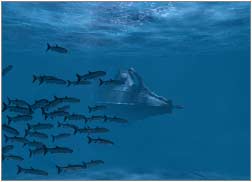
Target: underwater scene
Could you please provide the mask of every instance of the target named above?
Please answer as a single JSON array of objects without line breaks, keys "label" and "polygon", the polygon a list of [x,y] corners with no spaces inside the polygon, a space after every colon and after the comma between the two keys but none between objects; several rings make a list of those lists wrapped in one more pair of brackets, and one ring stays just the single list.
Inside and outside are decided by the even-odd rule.
[{"label": "underwater scene", "polygon": [[2,2],[2,180],[250,180],[250,2]]}]

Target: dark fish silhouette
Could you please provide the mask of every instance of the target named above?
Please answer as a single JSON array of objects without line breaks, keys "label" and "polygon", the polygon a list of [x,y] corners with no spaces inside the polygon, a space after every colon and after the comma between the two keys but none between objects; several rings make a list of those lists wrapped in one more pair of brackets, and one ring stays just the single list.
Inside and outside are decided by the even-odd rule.
[{"label": "dark fish silhouette", "polygon": [[34,104],[32,105],[31,106],[32,109],[36,109],[41,108],[46,106],[49,102],[47,99],[41,99],[39,100],[35,100]]},{"label": "dark fish silhouette", "polygon": [[58,99],[55,99],[58,97],[54,97],[54,100],[51,101],[43,107],[44,110],[48,110],[53,108],[56,107],[62,103],[62,101]]},{"label": "dark fish silhouette", "polygon": [[35,137],[43,139],[47,139],[48,137],[48,135],[47,134],[35,131],[34,132],[27,129],[25,131],[25,136],[24,134],[25,138],[27,136]]},{"label": "dark fish silhouette", "polygon": [[67,124],[58,122],[57,121],[58,125],[56,126],[66,128],[70,128],[74,130],[74,131],[79,128],[75,125],[66,123]]},{"label": "dark fish silhouette", "polygon": [[33,129],[34,130],[38,130],[49,129],[53,128],[53,124],[49,123],[40,123],[40,122],[36,124],[31,124],[27,123],[27,129],[29,130]]},{"label": "dark fish silhouette", "polygon": [[87,167],[91,167],[96,166],[102,164],[104,164],[104,161],[102,160],[92,160],[88,162],[86,162]]},{"label": "dark fish silhouette", "polygon": [[81,120],[86,121],[86,116],[85,115],[77,114],[70,114],[72,115],[68,115],[64,117],[64,121],[69,120]]},{"label": "dark fish silhouette", "polygon": [[6,111],[7,110],[11,112],[19,113],[21,114],[30,115],[34,113],[31,108],[16,106],[9,106],[4,103],[3,102],[3,107],[2,112]]},{"label": "dark fish silhouette", "polygon": [[17,165],[17,174],[24,173],[37,175],[48,176],[48,172],[45,171],[40,169],[36,169],[32,167],[28,168],[22,168],[21,166]]},{"label": "dark fish silhouette", "polygon": [[54,153],[71,153],[74,151],[72,149],[65,147],[61,147],[57,146],[55,147],[51,147],[53,148],[46,147],[46,149],[48,152],[53,154]]},{"label": "dark fish silhouette", "polygon": [[33,140],[34,141],[29,141],[29,142],[24,144],[25,147],[26,145],[30,147],[34,147],[39,148],[43,147],[45,145],[41,142],[40,142]]},{"label": "dark fish silhouette", "polygon": [[14,146],[12,145],[6,145],[2,147],[2,153],[6,153],[14,149]]},{"label": "dark fish silhouette", "polygon": [[13,69],[13,65],[9,65],[5,67],[2,71],[2,76],[8,75],[6,74],[8,73]]},{"label": "dark fish silhouette", "polygon": [[107,119],[108,118],[104,115],[105,116],[101,115],[94,115],[90,117],[87,117],[85,121],[86,122],[99,121],[106,121]]},{"label": "dark fish silhouette", "polygon": [[46,75],[39,76],[33,75],[33,82],[32,80],[33,84],[37,79],[39,81],[39,85],[43,84],[41,83],[57,84],[65,85],[66,83],[66,81],[62,79],[58,78],[54,76],[50,76]]},{"label": "dark fish silhouette", "polygon": [[10,137],[6,135],[4,135],[5,141],[5,142],[12,141],[10,142],[15,142],[24,144],[29,143],[29,139],[28,141],[25,137],[15,137],[17,136],[13,137]]},{"label": "dark fish silhouette", "polygon": [[70,105],[67,105],[60,107],[55,110],[57,111],[65,111],[69,109],[70,109]]},{"label": "dark fish silhouette", "polygon": [[115,79],[105,80],[99,79],[99,86],[106,85],[112,85],[113,86],[120,85],[124,84],[124,81],[120,80],[113,80]]},{"label": "dark fish silhouette", "polygon": [[67,80],[67,85],[68,87],[72,85],[72,86],[83,85],[87,85],[91,84],[91,82],[87,80],[73,81]]},{"label": "dark fish silhouette", "polygon": [[2,124],[2,129],[3,131],[13,135],[15,136],[19,135],[19,134],[18,130],[6,124]]},{"label": "dark fish silhouette", "polygon": [[8,122],[8,126],[13,120],[13,122],[28,121],[32,120],[32,116],[30,115],[18,115],[13,117],[7,116]]},{"label": "dark fish silhouette", "polygon": [[97,111],[106,109],[107,107],[104,105],[94,105],[96,106],[91,107],[93,106],[88,106],[89,113]]},{"label": "dark fish silhouette", "polygon": [[79,81],[84,80],[93,79],[107,75],[106,74],[106,72],[104,71],[93,71],[95,72],[88,71],[88,73],[84,75],[82,75],[76,74],[78,82]]},{"label": "dark fish silhouette", "polygon": [[66,53],[69,51],[65,48],[61,47],[56,44],[55,46],[51,46],[48,42],[47,44],[47,48],[46,51],[50,51],[49,50],[60,53]]},{"label": "dark fish silhouette", "polygon": [[58,140],[66,138],[71,136],[71,134],[67,133],[60,133],[62,134],[52,135],[51,134],[52,138],[52,142],[55,142],[55,140]]},{"label": "dark fish silhouette", "polygon": [[24,100],[18,99],[13,99],[13,100],[8,97],[7,100],[8,98],[8,105],[13,105],[21,107],[26,107],[30,108],[30,104]]},{"label": "dark fish silhouette", "polygon": [[92,134],[97,133],[104,133],[109,132],[109,129],[101,127],[89,128],[91,127],[86,127],[82,128],[77,128],[74,132],[74,134],[79,133],[85,133],[89,134],[94,133]]},{"label": "dark fish silhouette", "polygon": [[5,160],[11,160],[22,161],[25,159],[23,157],[15,155],[2,155],[2,159]]},{"label": "dark fish silhouette", "polygon": [[115,116],[111,117],[106,116],[106,121],[114,122],[121,123],[128,123],[128,120],[121,118]]},{"label": "dark fish silhouette", "polygon": [[41,107],[42,113],[44,116],[45,120],[47,120],[49,118],[53,119],[57,117],[64,117],[68,115],[69,115],[69,113],[65,111],[54,111],[49,113],[45,112],[46,111],[42,108]]},{"label": "dark fish silhouette", "polygon": [[33,155],[42,155],[40,154],[45,155],[46,155],[48,151],[46,146],[44,145],[42,146],[37,148],[33,150],[29,149],[29,155],[30,159]]},{"label": "dark fish silhouette", "polygon": [[54,96],[55,99],[57,100],[57,99],[64,103],[79,103],[80,101],[80,99],[73,97],[67,97],[69,96],[61,97],[62,98]]},{"label": "dark fish silhouette", "polygon": [[66,166],[60,166],[56,165],[57,171],[59,175],[62,171],[76,171],[84,169],[88,168],[87,167],[87,166],[85,162],[82,162],[82,164],[70,164]]},{"label": "dark fish silhouette", "polygon": [[88,140],[88,144],[92,143],[107,144],[112,144],[113,146],[114,142],[111,141],[106,139],[98,138],[92,138],[89,136],[87,136]]}]

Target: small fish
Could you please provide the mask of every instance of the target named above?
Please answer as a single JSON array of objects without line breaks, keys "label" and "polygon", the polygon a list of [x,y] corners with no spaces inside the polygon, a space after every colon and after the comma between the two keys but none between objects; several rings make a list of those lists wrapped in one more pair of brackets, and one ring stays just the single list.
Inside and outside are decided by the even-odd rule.
[{"label": "small fish", "polygon": [[92,167],[97,165],[104,164],[104,161],[102,160],[91,160],[90,162],[86,162],[87,167]]},{"label": "small fish", "polygon": [[69,148],[56,146],[56,147],[51,148],[47,148],[47,150],[48,152],[53,154],[54,153],[72,153],[73,151],[73,150]]},{"label": "small fish", "polygon": [[106,109],[106,106],[104,105],[96,105],[92,107],[90,106],[88,106],[89,113],[97,111]]},{"label": "small fish", "polygon": [[66,53],[69,51],[65,48],[61,47],[56,44],[55,46],[51,46],[48,42],[47,44],[47,48],[46,51],[50,51],[49,50],[60,53]]},{"label": "small fish", "polygon": [[9,65],[5,67],[2,71],[2,76],[8,75],[6,74],[8,73],[13,69],[13,65]]},{"label": "small fish", "polygon": [[124,83],[124,81],[120,80],[115,80],[111,79],[109,80],[105,80],[99,79],[99,86],[106,85],[115,85],[113,86],[119,85],[123,85]]},{"label": "small fish", "polygon": [[55,99],[61,100],[61,102],[74,103],[79,103],[80,101],[80,99],[72,97],[65,96],[65,97],[60,98],[55,96]]},{"label": "small fish", "polygon": [[11,160],[22,161],[25,159],[23,157],[15,155],[2,155],[2,159],[5,160]]},{"label": "small fish", "polygon": [[51,108],[57,107],[60,103],[61,105],[62,101],[58,99],[53,99],[55,100],[51,101],[43,107],[44,110],[53,109]]},{"label": "small fish", "polygon": [[40,76],[33,75],[33,78],[32,83],[36,82],[38,80],[40,85],[41,83],[42,85],[43,80],[50,80],[59,79],[57,77],[53,76],[44,75]]},{"label": "small fish", "polygon": [[14,149],[14,146],[12,145],[6,145],[2,147],[2,152],[5,153],[6,153]]},{"label": "small fish", "polygon": [[26,145],[30,147],[34,147],[39,148],[43,147],[45,145],[41,142],[40,142],[33,140],[34,141],[29,141],[29,142],[24,144],[25,147]]},{"label": "small fish", "polygon": [[55,110],[57,111],[65,111],[69,109],[70,109],[70,105],[67,105],[60,107]]},{"label": "small fish", "polygon": [[78,127],[76,125],[70,124],[66,123],[68,124],[57,122],[58,123],[57,127],[69,128],[74,129],[74,132]]},{"label": "small fish", "polygon": [[47,123],[43,123],[31,124],[27,123],[27,129],[29,130],[33,129],[34,130],[38,130],[49,129],[53,128],[53,124]]},{"label": "small fish", "polygon": [[38,132],[37,131],[33,132],[27,129],[25,131],[25,137],[28,136],[40,138],[44,139],[48,138],[48,135],[44,133]]},{"label": "small fish", "polygon": [[14,136],[16,137],[11,137],[4,135],[5,141],[6,142],[10,141],[13,142],[23,143],[21,144],[29,143],[29,139],[28,141],[25,137],[18,137]]},{"label": "small fish", "polygon": [[19,135],[19,134],[18,130],[6,124],[2,124],[2,130],[6,132],[15,136]]},{"label": "small fish", "polygon": [[55,142],[55,140],[58,140],[66,138],[72,135],[68,133],[60,133],[62,134],[52,135],[51,134],[52,138],[52,142]]},{"label": "small fish", "polygon": [[74,134],[78,133],[76,132],[81,133],[89,133],[87,134],[94,133],[104,133],[109,132],[109,129],[101,127],[89,128],[91,127],[86,127],[82,128],[79,128],[74,131]]},{"label": "small fish", "polygon": [[72,85],[74,86],[81,85],[87,85],[91,84],[91,82],[87,80],[73,81],[67,80],[67,85],[68,87]]},{"label": "small fish", "polygon": [[25,101],[26,100],[16,99],[10,99],[8,96],[7,100],[8,98],[8,105],[13,105],[21,107],[25,107],[30,108],[30,104]]},{"label": "small fish", "polygon": [[78,82],[79,81],[84,80],[93,79],[107,75],[106,74],[106,72],[104,71],[93,71],[95,72],[88,71],[88,73],[84,75],[82,75],[76,74]]},{"label": "small fish", "polygon": [[8,126],[13,120],[13,122],[26,121],[32,120],[32,116],[30,115],[18,115],[13,117],[7,116],[8,122]]},{"label": "small fish", "polygon": [[19,113],[22,114],[26,115],[30,115],[34,113],[31,108],[22,107],[18,106],[9,106],[4,103],[3,102],[3,107],[2,112],[6,111],[7,110],[11,112]]},{"label": "small fish", "polygon": [[53,84],[66,85],[67,82],[65,80],[57,78],[58,79],[43,79],[40,84],[44,83]]},{"label": "small fish", "polygon": [[70,164],[66,166],[60,166],[56,165],[57,171],[59,175],[62,171],[75,171],[85,169],[87,168],[87,166],[85,162],[82,162],[82,164]]},{"label": "small fish", "polygon": [[128,123],[128,120],[114,116],[112,117],[107,117],[106,115],[106,121],[114,122],[121,123]]},{"label": "small fish", "polygon": [[89,118],[86,118],[85,122],[92,121],[106,121],[107,119],[107,117],[106,116],[98,115],[94,115]]},{"label": "small fish", "polygon": [[20,167],[22,166],[17,165],[17,174],[24,173],[37,175],[48,176],[48,172],[45,171],[40,169],[36,169],[32,167],[28,168],[25,168],[27,169]]},{"label": "small fish", "polygon": [[69,120],[81,120],[86,121],[86,116],[85,115],[77,114],[70,114],[72,115],[68,115],[64,117],[64,121]]},{"label": "small fish", "polygon": [[30,158],[35,155],[42,155],[40,154],[46,155],[48,151],[46,146],[44,145],[42,146],[37,148],[33,150],[29,149],[29,156]]},{"label": "small fish", "polygon": [[43,108],[40,110],[42,110],[42,114],[44,115],[46,121],[48,118],[54,119],[56,117],[64,117],[68,115],[69,115],[69,113],[65,111],[55,111],[48,113],[45,112]]},{"label": "small fish", "polygon": [[88,136],[87,135],[88,140],[88,144],[93,143],[108,144],[112,144],[113,146],[114,142],[111,141],[106,139],[98,138],[94,139],[96,138],[92,138]]},{"label": "small fish", "polygon": [[35,100],[34,104],[32,105],[31,106],[32,109],[36,109],[41,108],[46,106],[49,102],[47,99],[41,99],[39,100]]}]

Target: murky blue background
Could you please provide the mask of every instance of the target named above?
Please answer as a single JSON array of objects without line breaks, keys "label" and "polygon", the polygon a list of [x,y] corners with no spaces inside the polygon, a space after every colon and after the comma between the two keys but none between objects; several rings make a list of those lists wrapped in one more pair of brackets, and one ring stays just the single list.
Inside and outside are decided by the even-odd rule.
[{"label": "murky blue background", "polygon": [[[71,104],[71,112],[87,114],[87,106],[95,102],[92,95],[95,83],[89,86],[71,87],[32,84],[32,74],[44,74],[55,75],[64,79],[74,80],[76,73],[84,74],[89,70],[105,70],[108,74],[105,78],[111,78],[121,69],[126,69],[133,67],[143,78],[147,86],[156,93],[184,106],[185,110],[175,110],[174,113],[148,118],[141,121],[131,121],[128,125],[118,124],[101,124],[97,123],[91,126],[105,126],[111,129],[111,133],[100,136],[113,140],[116,146],[87,145],[86,135],[73,136],[66,140],[59,141],[57,145],[70,147],[74,149],[74,154],[64,154],[29,157],[27,148],[15,143],[15,150],[9,153],[22,155],[25,159],[20,165],[25,168],[33,167],[48,171],[49,177],[34,176],[25,174],[16,175],[16,166],[19,162],[11,161],[4,161],[2,165],[2,173],[3,179],[67,179],[74,180],[97,179],[160,179],[164,180],[179,179],[193,180],[198,179],[250,179],[250,32],[250,2],[228,3],[217,2],[213,3],[170,2],[142,3],[121,2],[101,3],[28,3],[2,2],[2,8],[2,67],[12,64],[14,69],[2,79],[3,101],[7,102],[7,97],[25,99],[32,104],[35,99],[46,98],[51,100],[54,95],[61,96],[73,96],[81,98],[81,104]],[[83,161],[88,161],[94,159],[104,160],[105,164],[91,169],[58,175],[55,165],[77,164]],[[45,52],[47,42],[53,45],[57,44],[67,48],[70,52],[65,55],[52,52]],[[33,122],[43,122],[40,110],[36,112]],[[11,125],[22,131],[26,126],[25,122]],[[51,134],[66,131],[58,128],[47,133]],[[7,112],[3,114],[2,122],[7,123],[6,115],[12,115]],[[54,146],[50,140],[45,141],[48,146]],[[80,126],[84,125],[80,122],[75,122]],[[57,120],[50,120],[56,125]]]}]

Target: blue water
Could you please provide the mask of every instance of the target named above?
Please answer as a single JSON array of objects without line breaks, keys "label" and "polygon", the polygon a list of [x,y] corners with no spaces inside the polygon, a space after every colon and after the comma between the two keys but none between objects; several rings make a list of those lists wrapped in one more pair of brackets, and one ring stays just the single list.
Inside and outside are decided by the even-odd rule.
[{"label": "blue water", "polygon": [[[44,179],[55,180],[59,179],[80,180],[94,179],[141,180],[152,179],[173,180],[231,179],[240,180],[250,179],[250,2],[228,2],[155,2],[127,2],[93,3],[89,2],[71,3],[32,3],[2,2],[2,68],[13,64],[13,69],[2,80],[3,101],[7,103],[7,97],[23,99],[30,103],[37,99],[45,98],[50,100],[55,96],[73,96],[81,99],[80,104],[71,104],[71,113],[88,114],[87,106],[96,102],[95,91],[99,81],[95,81],[90,86],[67,87],[60,85],[36,84],[32,83],[32,74],[46,74],[72,80],[76,79],[75,73],[84,74],[89,71],[102,70],[107,72],[105,79],[113,78],[119,70],[134,68],[151,91],[185,107],[181,110],[175,110],[170,114],[157,115],[138,120],[131,119],[128,124],[110,123],[95,123],[89,126],[103,126],[109,128],[111,132],[99,136],[115,141],[115,146],[88,144],[86,135],[81,134],[56,142],[60,146],[67,146],[75,151],[71,154],[51,154],[29,158],[28,148],[14,142],[15,149],[9,153],[22,156],[26,159],[21,162],[4,160],[2,164],[2,176],[4,180],[25,179]],[[55,165],[77,164],[96,159],[104,160],[105,164],[84,170],[58,174]],[[27,168],[31,167],[47,171],[49,176],[40,176],[21,173],[17,175],[17,165]],[[46,43],[57,44],[68,49],[68,54],[63,54],[50,51],[46,52]],[[47,120],[54,124],[56,128],[45,132],[51,134],[68,131],[56,127],[56,123],[63,119]],[[45,122],[38,109],[30,123]],[[10,124],[23,134],[26,122]],[[2,122],[7,123],[7,115],[16,115],[5,111],[2,116]],[[50,140],[41,140],[49,146],[55,146]],[[73,121],[77,125],[84,127],[83,122]]]}]

